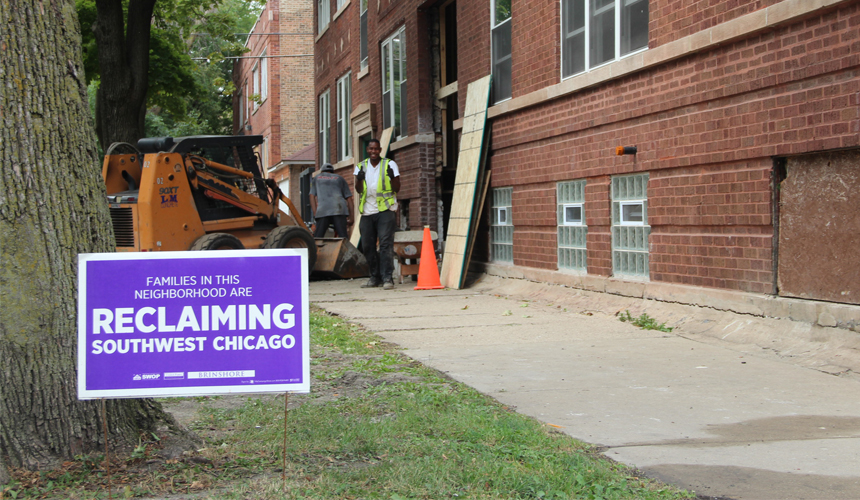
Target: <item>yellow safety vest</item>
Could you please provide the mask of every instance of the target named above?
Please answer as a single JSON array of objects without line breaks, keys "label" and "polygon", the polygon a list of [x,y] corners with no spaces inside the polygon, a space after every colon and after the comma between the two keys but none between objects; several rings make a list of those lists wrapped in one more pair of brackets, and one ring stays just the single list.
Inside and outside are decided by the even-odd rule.
[{"label": "yellow safety vest", "polygon": [[[389,159],[383,158],[381,162],[380,170],[378,178],[377,193],[377,206],[380,212],[387,210],[394,204],[396,194],[391,187],[390,179],[387,174]],[[367,191],[366,185],[360,196],[359,212],[363,214],[363,208],[365,203]],[[365,159],[361,164],[360,170],[364,170],[367,166],[370,159]]]}]

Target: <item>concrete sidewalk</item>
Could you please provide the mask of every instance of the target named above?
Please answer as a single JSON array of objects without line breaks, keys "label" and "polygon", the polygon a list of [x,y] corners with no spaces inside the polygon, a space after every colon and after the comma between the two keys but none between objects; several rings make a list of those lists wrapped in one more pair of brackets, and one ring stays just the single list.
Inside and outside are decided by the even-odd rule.
[{"label": "concrete sidewalk", "polygon": [[[672,304],[588,292],[518,280],[482,276],[466,290],[415,291],[407,282],[395,290],[361,289],[359,280],[310,282],[310,302],[373,331],[404,348],[406,354],[526,414],[556,426],[577,439],[605,447],[604,454],[655,477],[703,495],[741,499],[860,499],[860,383],[854,372],[860,372],[857,333]],[[676,329],[670,333],[643,330],[618,320],[614,313],[626,310],[635,316],[644,312]]]}]

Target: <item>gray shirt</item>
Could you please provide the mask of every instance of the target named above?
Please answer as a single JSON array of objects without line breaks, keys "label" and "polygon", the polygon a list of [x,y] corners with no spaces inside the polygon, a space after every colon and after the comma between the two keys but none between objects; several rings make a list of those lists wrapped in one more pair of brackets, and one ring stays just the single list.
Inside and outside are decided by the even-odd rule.
[{"label": "gray shirt", "polygon": [[339,215],[348,215],[349,211],[347,203],[347,199],[352,198],[352,193],[346,181],[340,176],[331,172],[324,171],[318,174],[312,181],[310,193],[312,195],[317,196],[317,209],[314,217],[316,218]]}]

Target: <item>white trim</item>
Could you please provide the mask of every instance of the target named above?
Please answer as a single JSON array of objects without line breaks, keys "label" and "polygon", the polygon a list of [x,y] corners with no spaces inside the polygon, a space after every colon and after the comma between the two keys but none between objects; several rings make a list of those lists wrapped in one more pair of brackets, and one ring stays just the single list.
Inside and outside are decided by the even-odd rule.
[{"label": "white trim", "polygon": [[[562,226],[583,226],[585,218],[584,211],[584,203],[562,203],[563,222]],[[580,208],[580,216],[579,220],[568,220],[567,215],[567,208]]]},{"label": "white trim", "polygon": [[[626,200],[622,201],[616,201],[619,205],[619,210],[618,214],[619,220],[618,226],[646,226],[647,222],[645,214],[645,204],[646,200]],[[642,221],[631,221],[625,220],[624,207],[627,206],[639,206],[642,210]]]}]

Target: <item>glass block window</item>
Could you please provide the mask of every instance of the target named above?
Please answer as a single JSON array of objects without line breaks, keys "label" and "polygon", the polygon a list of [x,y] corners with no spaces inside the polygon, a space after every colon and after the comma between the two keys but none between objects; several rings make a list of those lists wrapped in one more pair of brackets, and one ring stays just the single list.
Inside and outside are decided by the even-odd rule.
[{"label": "glass block window", "polygon": [[562,182],[557,184],[558,222],[558,234],[557,238],[558,254],[558,269],[565,270],[586,271],[586,246],[587,226],[585,222],[584,199],[585,179],[576,181]]},{"label": "glass block window", "polygon": [[613,177],[611,187],[612,209],[612,247],[613,275],[630,276],[649,278],[649,243],[650,227],[647,222],[647,193],[648,173],[627,176]]},{"label": "glass block window", "polygon": [[513,234],[514,228],[512,224],[512,188],[493,188],[492,197],[491,248],[491,260],[497,262],[506,262],[513,263]]}]

